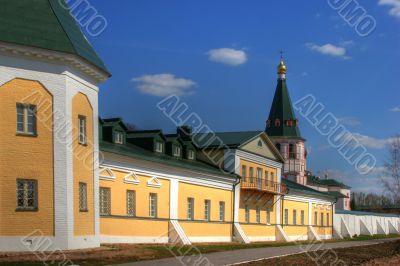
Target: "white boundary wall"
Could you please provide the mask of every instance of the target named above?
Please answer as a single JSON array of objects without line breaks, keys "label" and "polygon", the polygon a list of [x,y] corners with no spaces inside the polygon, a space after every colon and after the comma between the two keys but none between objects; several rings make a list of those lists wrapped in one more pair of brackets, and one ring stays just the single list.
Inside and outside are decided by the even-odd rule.
[{"label": "white boundary wall", "polygon": [[395,214],[374,213],[370,212],[346,211],[340,210],[336,210],[334,217],[334,228],[337,233],[344,237],[351,237],[355,235],[397,234],[400,234],[400,216]]}]

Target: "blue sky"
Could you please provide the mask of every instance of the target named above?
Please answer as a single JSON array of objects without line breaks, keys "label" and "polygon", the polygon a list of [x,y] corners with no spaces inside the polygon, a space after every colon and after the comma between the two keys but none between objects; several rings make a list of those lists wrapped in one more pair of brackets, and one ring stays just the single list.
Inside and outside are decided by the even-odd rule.
[{"label": "blue sky", "polygon": [[[361,5],[376,22],[375,31],[363,38],[325,1],[316,0],[306,1],[233,1],[194,1],[182,0],[162,1],[120,0],[111,6],[108,1],[92,1],[91,3],[108,22],[106,30],[97,37],[88,37],[113,74],[112,78],[100,86],[100,114],[104,117],[121,117],[143,129],[160,128],[167,132],[174,132],[175,125],[157,109],[156,104],[170,92],[178,93],[189,106],[191,111],[197,113],[213,131],[241,131],[263,129],[268,115],[276,84],[276,67],[279,61],[279,52],[282,48],[288,69],[287,80],[292,100],[295,101],[311,93],[351,131],[356,133],[363,145],[377,158],[378,166],[383,164],[385,153],[384,145],[391,136],[400,131],[400,27],[400,0],[362,1]],[[326,173],[350,185],[356,190],[381,192],[378,180],[380,168],[368,176],[360,176],[328,143],[307,121],[298,115],[303,136],[307,139],[306,146],[309,151],[308,168],[315,173]]]}]

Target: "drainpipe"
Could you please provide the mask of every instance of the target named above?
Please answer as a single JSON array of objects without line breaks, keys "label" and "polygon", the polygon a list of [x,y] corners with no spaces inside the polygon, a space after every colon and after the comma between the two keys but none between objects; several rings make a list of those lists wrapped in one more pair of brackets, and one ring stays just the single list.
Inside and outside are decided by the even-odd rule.
[{"label": "drainpipe", "polygon": [[338,200],[338,199],[337,197],[333,203],[332,201],[331,208],[331,225],[332,235],[333,237],[334,223],[334,204],[336,204]]},{"label": "drainpipe", "polygon": [[284,215],[284,197],[286,196],[282,195],[281,198],[281,216],[280,223],[283,229],[284,225],[284,219],[283,221]]},{"label": "drainpipe", "polygon": [[[233,185],[233,196],[232,203],[233,201],[232,207],[233,205],[232,212],[232,238],[234,237],[234,233],[235,211],[235,206],[236,190],[236,186],[240,184],[241,178],[239,175],[237,175],[235,183]],[[239,205],[240,203],[240,198],[239,200]]]}]

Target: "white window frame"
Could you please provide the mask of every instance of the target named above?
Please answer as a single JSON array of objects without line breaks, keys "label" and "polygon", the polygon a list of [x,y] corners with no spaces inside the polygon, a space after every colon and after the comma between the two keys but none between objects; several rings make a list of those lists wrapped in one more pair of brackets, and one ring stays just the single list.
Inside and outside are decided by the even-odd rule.
[{"label": "white window frame", "polygon": [[204,200],[204,220],[206,221],[210,221],[211,211],[211,200],[210,200],[206,199],[208,200]]},{"label": "white window frame", "polygon": [[157,211],[158,207],[157,204],[158,198],[157,193],[149,193],[149,217],[153,218],[157,218]]},{"label": "white window frame", "polygon": [[195,159],[195,153],[193,149],[188,149],[188,159],[193,160]]},{"label": "white window frame", "polygon": [[187,200],[187,219],[190,220],[194,220],[194,198],[189,197]]},{"label": "white window frame", "polygon": [[115,135],[114,143],[119,144],[124,144],[124,136],[123,132],[117,131],[116,130]]},{"label": "white window frame", "polygon": [[[16,108],[16,130],[18,134],[32,135],[36,135],[37,133],[37,109],[36,105],[28,104],[17,103]],[[19,119],[17,118],[22,117],[22,130],[18,130],[18,126],[20,124]],[[32,131],[29,130],[29,117],[32,117]],[[22,109],[22,113],[19,112],[20,107]]]},{"label": "white window frame", "polygon": [[288,209],[285,209],[284,212],[284,224],[287,225],[289,224],[289,214]]},{"label": "white window frame", "polygon": [[176,157],[180,157],[181,155],[181,147],[177,145],[174,145],[173,148],[173,155]]},{"label": "white window frame", "polygon": [[164,142],[159,141],[155,141],[155,152],[159,153],[163,153],[163,148],[164,150],[163,145],[164,147],[163,143]]},{"label": "white window frame", "polygon": [[301,210],[301,225],[305,225],[305,214],[304,210]]},{"label": "white window frame", "polygon": [[78,117],[78,140],[79,144],[85,145],[87,142],[87,120],[86,116],[80,115]]}]

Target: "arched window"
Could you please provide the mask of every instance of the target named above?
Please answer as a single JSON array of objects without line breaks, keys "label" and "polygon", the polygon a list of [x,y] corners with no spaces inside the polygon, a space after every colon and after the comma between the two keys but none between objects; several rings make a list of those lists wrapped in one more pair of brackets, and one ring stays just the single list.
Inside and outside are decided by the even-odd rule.
[{"label": "arched window", "polygon": [[262,141],[260,140],[259,140],[257,145],[259,146],[257,147],[262,147],[263,145]]},{"label": "arched window", "polygon": [[280,119],[276,118],[278,119],[275,119],[275,127],[280,127]]}]

